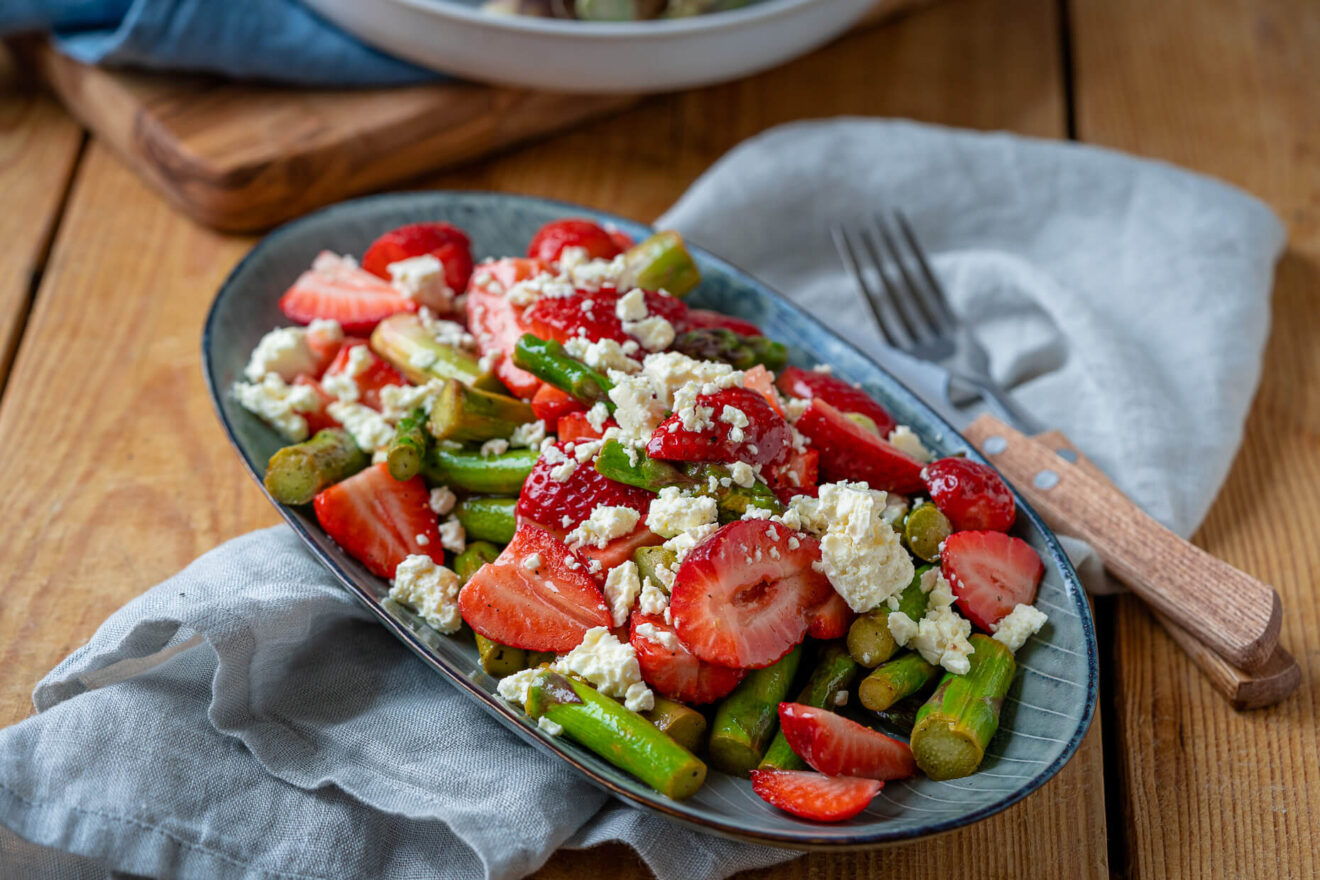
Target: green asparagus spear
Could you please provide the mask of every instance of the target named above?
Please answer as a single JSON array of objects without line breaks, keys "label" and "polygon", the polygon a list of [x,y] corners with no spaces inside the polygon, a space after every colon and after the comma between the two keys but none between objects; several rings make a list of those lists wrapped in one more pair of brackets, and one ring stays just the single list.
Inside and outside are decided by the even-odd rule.
[{"label": "green asparagus spear", "polygon": [[530,686],[526,709],[532,717],[546,717],[563,728],[565,734],[616,766],[635,776],[659,792],[674,799],[681,799],[691,795],[703,784],[706,774],[706,765],[680,744],[657,728],[641,715],[602,695],[590,686],[547,670]]},{"label": "green asparagus spear", "polygon": [[858,697],[863,706],[874,711],[885,711],[900,700],[921,690],[934,681],[940,673],[940,668],[927,662],[917,653],[905,652],[882,664],[863,679],[858,686]]},{"label": "green asparagus spear", "polygon": [[498,438],[508,438],[519,425],[532,421],[535,417],[529,404],[505,394],[497,394],[469,387],[456,380],[448,380],[434,405],[427,426],[432,436],[438,440],[467,441],[482,441]]},{"label": "green asparagus spear", "polygon": [[370,463],[370,457],[358,447],[349,433],[341,429],[324,429],[308,440],[278,450],[269,460],[264,479],[265,488],[278,503],[297,505],[309,503],[322,490],[360,471]]},{"label": "green asparagus spear", "polygon": [[458,576],[462,584],[466,584],[471,578],[484,564],[494,561],[499,555],[500,549],[490,542],[483,540],[474,540],[468,542],[464,551],[456,556],[454,560],[453,569]]},{"label": "green asparagus spear", "polygon": [[616,440],[608,440],[600,449],[595,464],[597,471],[612,480],[656,492],[668,486],[676,486],[716,498],[722,523],[731,522],[742,517],[749,507],[758,507],[780,514],[784,507],[769,486],[758,480],[750,487],[743,487],[733,482],[728,468],[722,464],[706,463],[687,464],[681,469],[669,463],[648,457],[644,452],[624,445]]},{"label": "green asparagus spear", "polygon": [[738,370],[748,370],[760,363],[773,372],[781,371],[787,363],[787,349],[783,344],[760,336],[745,336],[725,328],[698,328],[680,334],[672,344],[671,348],[696,359],[721,361],[729,364]]},{"label": "green asparagus spear", "polygon": [[370,343],[372,350],[388,361],[414,384],[423,384],[432,379],[455,379],[469,385],[493,391],[503,390],[503,386],[490,372],[482,370],[479,360],[468,352],[436,340],[415,313],[399,313],[382,320],[371,334]]},{"label": "green asparagus spear", "polygon": [[[856,661],[868,668],[873,668],[890,659],[897,650],[898,646],[889,629],[888,618],[891,611],[886,603],[856,618],[850,627],[847,637],[848,649]],[[920,588],[922,574],[931,566],[926,565],[918,568],[912,580],[899,596],[898,609],[914,620],[918,620],[925,615],[927,598]]]},{"label": "green asparagus spear", "polygon": [[699,285],[701,278],[700,271],[687,250],[680,235],[672,231],[663,231],[654,234],[631,248],[623,254],[626,268],[626,278],[634,286],[649,290],[663,290],[676,297],[682,297]]},{"label": "green asparagus spear", "polygon": [[903,528],[903,537],[908,547],[914,555],[928,562],[935,562],[939,557],[941,543],[952,533],[952,526],[947,517],[933,504],[922,504],[907,515]]},{"label": "green asparagus spear", "polygon": [[736,775],[746,775],[759,764],[777,728],[779,704],[787,698],[801,659],[802,647],[798,645],[780,660],[767,667],[751,671],[731,694],[720,703],[714,715],[709,742],[710,764],[724,772]]},{"label": "green asparagus spear", "polygon": [[531,334],[524,334],[515,345],[513,360],[515,365],[570,395],[588,406],[601,402],[612,412],[616,406],[607,394],[613,386],[607,377],[568,355],[562,344],[553,340],[543,340]]},{"label": "green asparagus spear", "polygon": [[699,494],[714,497],[718,506],[720,522],[724,524],[740,519],[750,507],[763,508],[777,515],[783,512],[784,506],[766,483],[756,480],[751,487],[743,487],[732,481],[730,470],[725,465],[712,463],[690,463],[683,466],[683,471],[693,483],[694,490]]},{"label": "green asparagus spear", "polygon": [[419,472],[429,444],[429,436],[426,430],[427,415],[423,409],[419,408],[400,420],[396,427],[394,436],[387,447],[387,462],[391,476],[400,481],[408,480]]},{"label": "green asparagus spear", "polygon": [[707,721],[701,713],[679,702],[662,697],[656,696],[654,708],[641,714],[657,727],[689,751],[696,753],[701,747],[706,733]]},{"label": "green asparagus spear", "polygon": [[483,456],[476,452],[446,449],[437,444],[429,450],[423,463],[422,473],[431,484],[485,494],[510,496],[518,494],[539,456],[539,450],[518,449],[491,456]]},{"label": "green asparagus spear", "polygon": [[656,492],[667,486],[693,487],[695,483],[674,465],[648,457],[640,450],[627,446],[616,440],[608,440],[602,446],[596,459],[595,467],[598,472],[612,480]]},{"label": "green asparagus spear", "polygon": [[515,509],[518,499],[499,497],[469,497],[458,503],[452,512],[463,526],[468,538],[505,544],[512,540],[516,528],[515,517]]},{"label": "green asparagus spear", "polygon": [[672,570],[677,559],[677,553],[673,550],[660,546],[640,547],[634,551],[634,561],[638,568],[640,581],[644,584],[647,579],[651,580],[656,586],[667,590],[666,582],[657,574],[657,569],[662,567]]},{"label": "green asparagus spear", "polygon": [[[833,708],[840,693],[846,692],[860,668],[842,644],[835,641],[823,647],[812,675],[804,689],[798,695],[797,702],[808,706]],[[759,765],[759,769],[801,770],[808,766],[793,752],[781,730],[775,736]]]},{"label": "green asparagus spear", "polygon": [[972,775],[980,764],[987,746],[997,729],[1002,702],[1012,681],[1016,667],[1012,652],[1002,643],[980,633],[970,636],[974,651],[969,657],[970,669],[965,675],[945,674],[938,688],[918,712],[910,743],[917,764],[931,779],[944,780]]}]

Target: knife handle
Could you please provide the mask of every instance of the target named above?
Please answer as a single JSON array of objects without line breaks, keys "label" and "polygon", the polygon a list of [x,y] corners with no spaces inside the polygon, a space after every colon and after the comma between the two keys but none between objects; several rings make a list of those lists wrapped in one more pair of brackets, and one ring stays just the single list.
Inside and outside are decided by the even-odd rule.
[{"label": "knife handle", "polygon": [[[1260,708],[1280,702],[1296,690],[1301,681],[1301,666],[1281,645],[1277,645],[1269,660],[1258,670],[1248,673],[1233,666],[1202,644],[1189,632],[1155,609],[1150,608],[1151,613],[1218,691],[1226,697],[1234,708],[1240,710]],[[1072,463],[1107,484],[1112,485],[1105,474],[1058,430],[1032,436],[1032,442],[1046,446],[1052,453],[1070,455]]]},{"label": "knife handle", "polygon": [[1061,532],[1082,539],[1096,550],[1109,572],[1160,613],[1233,666],[1251,673],[1267,665],[1275,651],[1281,620],[1281,603],[1273,588],[1201,550],[1157,523],[1094,469],[1083,469],[989,415],[979,417],[963,433],[991,461],[1045,519]]}]

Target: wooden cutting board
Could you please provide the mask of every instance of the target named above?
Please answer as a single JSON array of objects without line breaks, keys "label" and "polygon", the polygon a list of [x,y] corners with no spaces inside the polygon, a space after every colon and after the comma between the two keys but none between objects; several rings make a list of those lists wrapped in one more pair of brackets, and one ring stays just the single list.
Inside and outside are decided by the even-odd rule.
[{"label": "wooden cutting board", "polygon": [[[639,97],[566,95],[461,83],[448,83],[388,89],[295,89],[195,76],[102,69],[67,59],[39,40],[17,44],[16,49],[78,119],[178,209],[207,226],[240,233],[261,230],[325,204],[398,183],[608,114],[638,102]],[[919,4],[924,0],[886,0],[863,23],[868,26]]]}]

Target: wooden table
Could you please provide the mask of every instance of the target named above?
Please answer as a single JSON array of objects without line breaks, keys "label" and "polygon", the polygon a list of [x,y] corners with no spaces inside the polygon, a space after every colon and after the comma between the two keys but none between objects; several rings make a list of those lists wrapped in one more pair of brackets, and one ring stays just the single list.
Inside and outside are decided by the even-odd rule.
[{"label": "wooden table", "polygon": [[[766,873],[773,878],[1170,877],[1320,877],[1320,609],[1313,586],[1320,574],[1320,172],[1320,20],[1313,0],[1202,4],[1191,0],[949,0],[745,82],[652,99],[624,115],[428,181],[427,185],[517,191],[573,200],[644,219],[656,217],[713,160],[739,141],[781,121],[840,114],[881,115],[1091,142],[1160,157],[1234,181],[1269,202],[1289,227],[1289,247],[1279,266],[1265,372],[1237,463],[1197,542],[1278,586],[1287,609],[1282,638],[1305,669],[1302,689],[1283,706],[1247,714],[1232,712],[1134,600],[1101,601],[1098,614],[1104,664],[1101,717],[1074,761],[1040,792],[990,820],[941,838],[870,853],[808,857]],[[0,528],[0,726],[27,716],[33,683],[125,601],[225,539],[277,520],[222,438],[204,391],[197,358],[201,320],[216,286],[253,240],[216,235],[178,217],[48,99],[23,87],[20,75],[0,59],[0,235],[8,254],[0,263],[0,484],[6,488]],[[646,869],[623,847],[555,855],[539,877],[646,876]]]}]

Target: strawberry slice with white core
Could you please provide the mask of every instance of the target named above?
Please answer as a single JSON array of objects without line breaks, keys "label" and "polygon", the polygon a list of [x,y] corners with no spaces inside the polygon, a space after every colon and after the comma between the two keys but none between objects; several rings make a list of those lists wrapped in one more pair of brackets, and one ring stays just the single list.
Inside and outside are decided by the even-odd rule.
[{"label": "strawberry slice with white core", "polygon": [[679,637],[697,657],[710,663],[741,668],[760,668],[774,663],[804,638],[814,609],[831,596],[832,589],[826,576],[812,568],[820,554],[817,540],[767,520],[736,521],[719,529],[691,551],[678,568],[671,591],[670,609]]},{"label": "strawberry slice with white core", "polygon": [[562,542],[537,526],[522,524],[496,560],[480,568],[459,594],[459,607],[463,618],[474,631],[501,644],[533,651],[568,652],[580,643],[588,630],[598,626],[611,627],[612,618],[603,596],[586,567]]},{"label": "strawberry slice with white core", "polygon": [[988,632],[1019,604],[1032,605],[1045,568],[1038,554],[1027,542],[998,531],[960,531],[946,538],[941,552],[942,570],[955,596],[957,606],[964,616],[980,629]]},{"label": "strawberry slice with white core", "polygon": [[429,508],[429,493],[420,475],[405,481],[397,481],[389,473],[387,464],[381,463],[369,467],[355,475],[322,491],[314,498],[314,510],[319,523],[336,543],[376,575],[392,579],[397,567],[407,556],[417,554],[428,555],[439,564],[445,563],[435,514]]},{"label": "strawberry slice with white core", "polygon": [[911,495],[923,490],[922,463],[901,451],[874,433],[858,425],[837,409],[820,398],[815,398],[794,425],[819,453],[819,467],[822,478],[827,482],[850,481],[864,481],[873,489]]},{"label": "strawberry slice with white core", "polygon": [[336,320],[347,334],[368,334],[374,326],[386,317],[399,312],[416,310],[418,305],[381,278],[359,268],[355,262],[325,250],[317,256],[311,268],[300,276],[279,300],[279,307],[285,316],[298,323],[309,324],[315,319]]},{"label": "strawberry slice with white core", "polygon": [[781,729],[794,752],[816,770],[831,776],[848,776],[882,780],[905,778],[915,774],[917,767],[908,745],[828,710],[785,701],[778,706]]},{"label": "strawberry slice with white core", "polygon": [[629,640],[637,655],[643,679],[656,691],[669,698],[695,704],[706,704],[722,698],[732,691],[746,674],[745,670],[706,663],[691,653],[682,643],[673,627],[665,622],[662,616],[633,612],[630,623]]},{"label": "strawberry slice with white core", "polygon": [[752,770],[751,775],[754,791],[765,801],[798,817],[824,822],[843,821],[858,815],[882,789],[883,782],[872,779],[828,776],[817,772],[781,770]]}]

